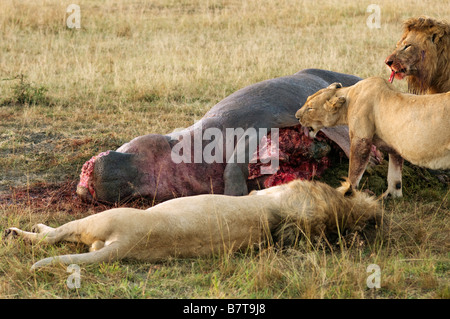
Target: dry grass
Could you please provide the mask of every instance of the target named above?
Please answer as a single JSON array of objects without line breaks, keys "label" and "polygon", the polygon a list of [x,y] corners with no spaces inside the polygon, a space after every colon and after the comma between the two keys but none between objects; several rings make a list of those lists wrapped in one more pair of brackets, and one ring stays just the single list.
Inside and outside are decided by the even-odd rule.
[{"label": "dry grass", "polygon": [[[226,1],[176,0],[138,1],[75,1],[81,7],[81,30],[71,30],[65,26],[67,6],[74,1],[47,0],[33,1],[2,0],[0,15],[0,162],[0,229],[12,226],[28,228],[37,221],[56,225],[97,212],[105,207],[84,205],[73,197],[73,187],[84,161],[101,151],[114,149],[134,137],[150,133],[167,133],[178,127],[186,127],[198,119],[214,104],[237,89],[264,79],[290,74],[304,68],[315,67],[355,74],[364,77],[374,75],[389,77],[382,61],[392,50],[401,33],[401,22],[406,18],[423,14],[443,19],[450,16],[448,4],[441,1],[377,1],[381,8],[381,29],[369,29],[366,25],[368,3],[332,0],[311,1]],[[68,274],[63,267],[36,273],[29,273],[29,266],[39,258],[86,248],[70,244],[53,247],[29,246],[22,243],[0,243],[0,297],[9,298],[262,298],[449,298],[449,187],[438,183],[433,176],[420,177],[419,172],[408,168],[405,175],[405,199],[387,203],[384,212],[394,222],[385,242],[374,245],[330,250],[304,244],[283,254],[270,249],[208,259],[172,260],[159,264],[125,262],[81,267],[82,285],[80,289],[70,290],[66,284]],[[366,268],[370,263],[381,266],[381,289],[373,290],[366,287]],[[384,185],[383,167],[366,173],[368,186],[379,193]],[[327,175],[330,181],[345,174],[345,165]],[[149,203],[138,201],[130,204],[143,207]],[[395,85],[404,90],[404,84],[396,80]]]}]

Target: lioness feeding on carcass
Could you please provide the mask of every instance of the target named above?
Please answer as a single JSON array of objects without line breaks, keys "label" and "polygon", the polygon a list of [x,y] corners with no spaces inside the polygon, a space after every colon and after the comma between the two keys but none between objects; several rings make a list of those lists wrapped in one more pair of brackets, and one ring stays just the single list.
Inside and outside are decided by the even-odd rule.
[{"label": "lioness feeding on carcass", "polygon": [[314,134],[324,127],[331,127],[337,125],[348,125],[350,134],[350,163],[348,177],[353,186],[357,187],[368,163],[370,149],[373,144],[379,148],[389,153],[388,188],[384,195],[390,194],[395,197],[402,197],[402,178],[401,173],[403,162],[403,158],[416,165],[433,169],[450,169],[450,93],[423,95],[406,94],[396,91],[388,81],[377,77],[372,77],[361,81],[352,86],[344,87],[339,83],[335,83],[309,97],[303,108],[297,111],[296,116],[302,125],[310,128]]},{"label": "lioness feeding on carcass", "polygon": [[169,200],[146,210],[127,208],[118,208],[109,210],[53,228],[40,224],[33,227],[33,232],[26,232],[16,228],[5,229],[4,237],[11,238],[19,236],[28,242],[53,244],[60,241],[81,242],[92,247],[88,253],[50,257],[37,262],[31,267],[34,269],[51,264],[91,263],[106,262],[127,258],[155,262],[172,257],[182,258],[203,256],[218,253],[226,253],[258,246],[272,241],[284,246],[293,244],[302,236],[306,235],[313,240],[323,236],[329,239],[350,232],[359,232],[373,239],[378,225],[382,226],[383,220],[380,206],[376,199],[364,193],[353,190],[349,182],[344,182],[341,187],[335,189],[323,183],[296,180],[289,183],[253,192],[249,195],[240,197],[223,195],[200,195]]},{"label": "lioness feeding on carcass", "polygon": [[[183,130],[165,135],[151,134],[140,136],[121,146],[115,151],[104,152],[94,157],[83,165],[76,193],[85,201],[94,200],[113,203],[132,197],[149,198],[157,202],[182,196],[205,194],[247,195],[250,190],[276,185],[299,177],[308,178],[316,177],[330,166],[329,153],[336,145],[344,154],[349,155],[349,142],[348,129],[344,127],[323,129],[321,140],[317,139],[312,141],[304,137],[303,132],[294,116],[299,104],[303,104],[309,95],[335,82],[352,85],[362,79],[352,75],[317,69],[306,69],[291,75],[267,80],[250,85],[235,92],[218,103],[209,110],[200,121]],[[269,174],[263,171],[257,162],[263,158],[274,163],[279,160],[278,171]],[[257,150],[264,138],[268,142],[269,136],[276,143],[267,143],[266,151]],[[279,155],[271,155],[270,149],[278,142]],[[279,128],[279,140],[271,134]],[[175,161],[174,156],[179,159],[182,153],[182,161]]]}]

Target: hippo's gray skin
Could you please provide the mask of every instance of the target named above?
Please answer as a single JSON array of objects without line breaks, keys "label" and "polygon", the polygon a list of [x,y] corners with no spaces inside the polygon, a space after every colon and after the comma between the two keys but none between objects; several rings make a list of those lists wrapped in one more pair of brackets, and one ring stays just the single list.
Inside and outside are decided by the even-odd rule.
[{"label": "hippo's gray skin", "polygon": [[[185,138],[192,138],[197,123],[183,131],[166,135],[152,134],[138,137],[106,155],[96,159],[93,171],[89,178],[89,188],[78,184],[77,193],[82,199],[88,201],[94,199],[104,202],[116,202],[131,196],[143,196],[159,201],[181,196],[209,193],[236,195],[248,194],[247,182],[248,172],[248,153],[245,157],[246,162],[238,164],[234,163],[183,163],[175,164],[171,157],[171,149],[178,143],[180,134]],[[299,125],[294,113],[305,103],[308,96],[335,82],[340,82],[344,86],[350,86],[361,80],[359,77],[320,69],[305,69],[292,75],[263,81],[244,88],[232,94],[214,106],[206,113],[201,122],[203,130],[214,127],[224,132],[226,128],[268,128],[280,128]],[[345,126],[323,130],[327,137],[334,141],[348,154],[349,150],[349,141],[348,130]],[[203,146],[211,142],[205,141]],[[222,162],[228,162],[225,158]]]}]

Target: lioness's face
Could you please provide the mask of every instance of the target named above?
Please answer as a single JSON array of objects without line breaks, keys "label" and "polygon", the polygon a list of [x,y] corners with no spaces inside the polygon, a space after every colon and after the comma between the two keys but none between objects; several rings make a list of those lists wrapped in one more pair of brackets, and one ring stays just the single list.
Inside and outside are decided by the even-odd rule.
[{"label": "lioness's face", "polygon": [[334,83],[328,87],[319,91],[308,98],[306,102],[295,114],[296,118],[298,118],[301,125],[308,128],[311,137],[315,137],[318,131],[324,127],[328,127],[335,126],[340,116],[338,111],[345,102],[345,98],[336,96],[338,89],[342,87],[339,83]]},{"label": "lioness's face", "polygon": [[395,76],[395,78],[401,80],[406,76],[417,75],[420,68],[420,63],[425,59],[425,52],[423,34],[413,31],[409,31],[403,35],[402,39],[397,43],[396,48],[391,55],[386,58],[385,62]]}]

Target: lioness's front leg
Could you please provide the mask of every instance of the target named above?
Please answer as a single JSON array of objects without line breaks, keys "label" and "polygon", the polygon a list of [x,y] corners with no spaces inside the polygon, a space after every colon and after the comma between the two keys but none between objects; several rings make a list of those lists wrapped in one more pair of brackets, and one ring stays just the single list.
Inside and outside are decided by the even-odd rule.
[{"label": "lioness's front leg", "polygon": [[350,156],[348,177],[351,183],[355,188],[358,187],[360,181],[369,161],[372,143],[372,139],[355,137],[351,139]]},{"label": "lioness's front leg", "polygon": [[[32,227],[31,232],[24,231],[20,229],[14,227],[6,229],[3,236],[6,239],[12,238],[21,237],[25,240],[33,244],[38,243],[53,244],[60,241],[64,239],[68,239],[67,232],[61,232],[61,229],[64,229],[64,227],[53,228],[42,224],[37,224]],[[69,232],[69,236],[73,233]]]},{"label": "lioness's front leg", "polygon": [[[51,244],[55,243],[54,238],[51,234],[53,228],[40,224],[40,226],[45,226],[47,231],[39,232],[29,232],[13,227],[5,230],[3,236],[4,239],[9,239],[18,237],[22,237],[25,240],[31,243],[37,243],[42,242]],[[34,227],[40,227],[35,225],[32,230],[42,230]]]},{"label": "lioness's front leg", "polygon": [[389,194],[393,197],[402,197],[402,174],[403,158],[398,154],[392,151],[389,155],[389,160],[387,180],[388,180],[388,189],[383,193],[383,197],[389,196]]},{"label": "lioness's front leg", "polygon": [[55,230],[55,228],[47,226],[48,225],[42,224],[37,224],[33,226],[32,225],[31,231],[35,233],[47,233],[51,232]]}]

